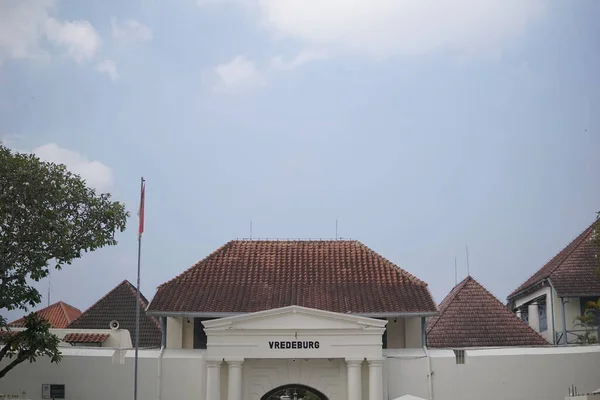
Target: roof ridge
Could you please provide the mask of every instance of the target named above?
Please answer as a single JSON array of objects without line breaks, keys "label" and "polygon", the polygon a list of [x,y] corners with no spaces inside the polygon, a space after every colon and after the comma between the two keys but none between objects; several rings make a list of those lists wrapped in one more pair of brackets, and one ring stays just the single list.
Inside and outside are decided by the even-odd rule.
[{"label": "roof ridge", "polygon": [[68,313],[65,307],[63,302],[61,301],[58,302],[63,314],[63,315],[67,322],[67,325],[70,324],[71,321],[68,315]]},{"label": "roof ridge", "polygon": [[[600,219],[596,218],[591,224],[574,238],[556,254],[545,263],[542,267],[538,269],[526,279],[512,292],[507,297],[509,300],[515,297],[520,292],[525,290],[544,279],[549,278],[570,256],[576,250],[584,243],[586,238],[592,233],[596,227],[595,225],[600,225]],[[539,279],[524,287],[522,286],[525,284],[546,267],[551,265],[556,262],[555,266],[551,268],[548,272],[543,274]]]},{"label": "roof ridge", "polygon": [[93,308],[106,298],[118,288],[122,285],[126,283],[132,284],[126,279],[125,279],[115,286],[110,290],[103,296],[95,302],[84,311],[76,318],[70,322],[67,328],[72,324],[84,316],[87,312]]},{"label": "roof ridge", "polygon": [[234,240],[230,240],[212,252],[202,259],[186,269],[171,279],[163,283],[157,287],[157,292],[161,288],[178,279],[196,267],[203,262],[208,260],[215,256],[221,251],[236,241]]},{"label": "roof ridge", "polygon": [[[434,322],[427,329],[428,333],[433,330],[439,321],[441,320],[445,313],[455,301],[459,293],[463,291],[471,283],[474,285],[476,290],[482,290],[489,301],[490,301],[489,306],[493,307],[499,311],[507,318],[507,322],[511,320],[519,326],[526,329],[530,333],[532,333],[542,341],[546,342],[546,340],[537,332],[522,320],[514,313],[509,310],[500,300],[483,285],[474,278],[469,275],[450,292],[443,301],[444,304],[443,309],[440,310],[440,314]],[[474,290],[472,286],[470,290]],[[500,316],[500,312],[496,313]]]},{"label": "roof ridge", "polygon": [[530,325],[526,323],[513,312],[512,312],[495,296],[483,285],[474,279],[472,280],[478,285],[495,300],[501,306],[503,310],[507,311],[513,318],[514,319],[520,322],[524,326],[532,332],[539,336],[543,338],[540,333],[534,330]]},{"label": "roof ridge", "polygon": [[410,282],[421,286],[428,287],[427,283],[421,280],[396,264],[383,256],[378,252],[372,249],[363,243],[357,240],[352,241],[359,245],[357,246],[361,246],[365,249],[373,253],[373,254],[392,266],[394,270],[402,276],[407,278]]},{"label": "roof ridge", "polygon": [[[146,312],[146,309],[149,304],[148,300],[145,297],[141,291],[140,289],[139,291],[139,296],[140,294],[138,305],[139,308],[141,306],[145,315]],[[127,280],[126,280],[121,283],[126,283],[133,295],[136,299],[137,301],[137,297],[138,289],[132,283]],[[157,321],[155,317],[146,315],[148,317],[152,320],[159,330],[163,331],[162,330],[160,323]]]},{"label": "roof ridge", "polygon": [[445,312],[455,299],[458,293],[460,293],[464,288],[469,280],[475,280],[469,275],[465,278],[455,286],[452,289],[448,294],[442,301],[438,307],[439,315],[432,318],[433,322],[431,326],[427,327],[426,331],[429,331],[433,329],[444,314]]}]

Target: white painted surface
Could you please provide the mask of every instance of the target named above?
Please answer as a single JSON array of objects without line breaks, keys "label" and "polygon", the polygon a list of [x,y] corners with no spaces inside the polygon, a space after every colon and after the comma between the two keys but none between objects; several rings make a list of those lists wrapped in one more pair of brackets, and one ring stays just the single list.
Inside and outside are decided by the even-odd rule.
[{"label": "white painted surface", "polygon": [[166,347],[170,349],[181,349],[183,345],[183,322],[181,317],[167,317],[167,343]]},{"label": "white painted surface", "polygon": [[264,358],[286,359],[301,358],[380,358],[382,354],[382,337],[387,321],[294,306],[218,319],[203,322],[207,336],[207,347],[208,357],[212,359],[235,358],[251,359]]},{"label": "white painted surface", "polygon": [[421,317],[410,317],[405,319],[405,348],[421,348],[423,344],[422,343],[422,335],[421,328],[422,330],[421,321]]},{"label": "white painted surface", "polygon": [[182,318],[182,348],[187,349],[193,349],[194,337],[194,318]]},{"label": "white painted surface", "polygon": [[[582,392],[592,391],[600,380],[600,346],[580,347],[526,348],[466,350],[466,364],[457,366],[453,350],[430,350],[433,370],[433,392],[435,400],[477,400],[481,399],[542,400],[563,400],[568,394],[568,387],[573,384]],[[387,350],[387,367],[389,376],[389,398],[395,398],[407,394],[427,398],[427,360],[423,351],[411,353],[405,350]]]},{"label": "white painted surface", "polygon": [[[583,393],[591,392],[599,387],[600,346],[585,347],[529,348],[467,350],[467,364],[456,366],[454,354],[451,350],[431,350],[433,373],[433,391],[435,400],[536,400],[564,400],[568,395],[568,387],[573,384]],[[125,365],[114,365],[112,361],[113,349],[93,349],[65,348],[63,363],[50,365],[44,358],[33,364],[25,363],[18,366],[0,381],[0,393],[19,394],[25,390],[32,400],[41,399],[41,383],[66,383],[67,396],[71,399],[102,400],[128,400],[132,399],[133,365],[133,350],[127,351]],[[289,383],[302,383],[322,391],[332,400],[346,400],[347,370],[345,361],[340,359],[284,360],[245,360],[242,368],[244,400],[259,400],[262,395],[273,388]],[[167,350],[163,355],[162,385],[163,399],[190,399],[205,400],[206,382],[206,367],[202,358],[205,352],[198,350]],[[428,367],[423,350],[415,349],[386,350],[384,399],[395,399],[407,394],[428,399],[427,379]],[[159,351],[143,350],[140,354],[140,399],[157,399],[157,370]],[[368,400],[368,364],[363,362],[362,386],[363,400]],[[221,400],[227,400],[227,368],[221,368]]]},{"label": "white painted surface", "polygon": [[387,342],[388,348],[395,349],[400,349],[406,347],[405,338],[405,322],[406,318],[394,318],[392,319],[388,319],[388,324],[386,325],[387,333]]},{"label": "white painted surface", "polygon": [[[563,323],[561,299],[557,297],[555,292],[549,287],[543,287],[527,295],[515,300],[515,307],[520,307],[524,304],[532,300],[541,296],[546,296],[547,312],[547,318],[548,330],[539,333],[550,343],[553,343],[553,334],[562,334],[563,330]],[[565,298],[565,305],[566,327],[568,331],[582,329],[577,324],[576,318],[581,315],[580,298]],[[530,305],[529,314],[529,325],[535,330],[539,332],[539,320],[537,312]],[[575,336],[569,334],[569,342],[575,340]]]},{"label": "white painted surface", "polygon": [[[593,391],[598,385],[598,371],[600,367],[600,346],[591,347],[468,350],[467,365],[456,365],[452,350],[431,350],[434,373],[433,383],[435,400],[479,399],[526,399],[563,400],[568,393],[567,388],[573,383],[581,391]],[[104,349],[65,349],[63,362],[58,365],[51,365],[43,359],[34,364],[22,364],[0,381],[0,393],[20,393],[25,389],[30,399],[40,399],[42,383],[66,383],[69,398],[129,400],[131,396],[133,351],[128,351],[124,366],[111,364],[112,351]],[[330,400],[347,399],[345,387],[347,382],[346,363],[342,360],[266,360],[247,360],[243,365],[243,400],[258,400],[267,391],[287,383],[303,383],[327,394]],[[203,351],[193,350],[166,350],[163,359],[162,386],[165,399],[176,398],[205,399],[205,366],[202,359]],[[386,372],[389,397],[393,399],[406,394],[427,398],[427,363],[423,350],[387,350]],[[156,399],[157,351],[144,350],[140,352],[140,398]],[[227,369],[223,367],[221,380],[226,382]],[[221,399],[227,399],[227,389],[221,391]],[[368,380],[363,379],[362,386],[368,387]]]}]

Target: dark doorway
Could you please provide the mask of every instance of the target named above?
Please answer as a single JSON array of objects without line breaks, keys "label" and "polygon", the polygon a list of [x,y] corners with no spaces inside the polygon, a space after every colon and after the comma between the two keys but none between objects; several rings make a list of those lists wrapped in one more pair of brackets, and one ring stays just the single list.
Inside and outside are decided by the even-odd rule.
[{"label": "dark doorway", "polygon": [[328,398],[322,393],[317,390],[307,386],[299,384],[289,384],[274,389],[262,396],[261,400],[328,400]]}]

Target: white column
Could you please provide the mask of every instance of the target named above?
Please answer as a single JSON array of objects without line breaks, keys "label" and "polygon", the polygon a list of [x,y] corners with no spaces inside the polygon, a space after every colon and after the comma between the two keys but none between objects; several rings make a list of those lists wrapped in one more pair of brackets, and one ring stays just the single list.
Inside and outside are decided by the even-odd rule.
[{"label": "white column", "polygon": [[539,316],[537,303],[533,303],[528,306],[528,315],[529,323],[530,327],[536,331],[536,332],[540,332]]},{"label": "white column", "polygon": [[369,370],[369,400],[383,400],[383,371],[384,359],[372,359],[368,360]]},{"label": "white column", "polygon": [[207,360],[207,378],[206,387],[207,393],[206,400],[221,400],[220,393],[221,382],[220,381],[222,360]]},{"label": "white column", "polygon": [[348,387],[347,400],[362,400],[362,359],[346,359],[348,376]]},{"label": "white column", "polygon": [[242,400],[242,369],[243,359],[226,359],[228,366],[228,400]]}]

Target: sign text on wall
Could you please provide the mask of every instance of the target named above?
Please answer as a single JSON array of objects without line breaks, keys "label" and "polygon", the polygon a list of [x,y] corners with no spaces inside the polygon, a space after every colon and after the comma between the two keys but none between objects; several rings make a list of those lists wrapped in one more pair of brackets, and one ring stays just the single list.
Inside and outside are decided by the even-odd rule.
[{"label": "sign text on wall", "polygon": [[319,341],[269,341],[269,348],[272,349],[319,349],[320,346]]}]

